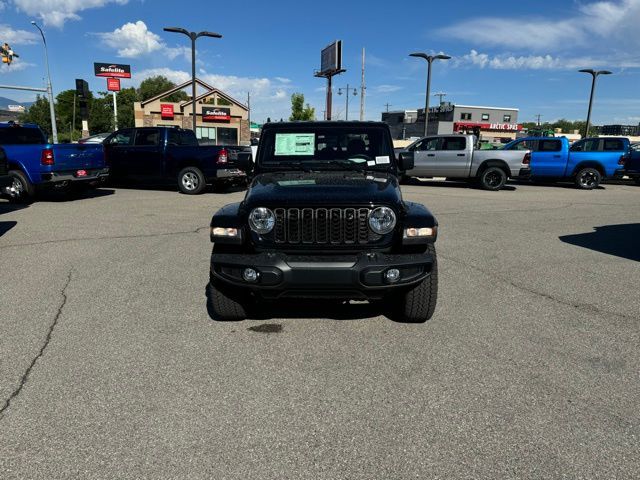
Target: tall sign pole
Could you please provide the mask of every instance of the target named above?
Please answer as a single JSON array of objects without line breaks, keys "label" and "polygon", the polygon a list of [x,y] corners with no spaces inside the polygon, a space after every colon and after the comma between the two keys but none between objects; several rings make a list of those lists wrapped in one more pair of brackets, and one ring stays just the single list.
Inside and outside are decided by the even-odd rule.
[{"label": "tall sign pole", "polygon": [[361,83],[361,87],[360,110],[360,121],[364,121],[365,113],[365,92],[366,88],[365,83],[365,47],[362,50],[362,62]]},{"label": "tall sign pole", "polygon": [[[120,79],[124,78],[131,79],[131,69],[130,65],[120,64],[94,63],[94,75],[100,77],[105,77],[107,80],[107,90],[112,92],[113,96],[114,120],[114,130],[118,130],[117,105],[117,92],[121,90]],[[83,130],[84,128],[84,120],[83,122]]]},{"label": "tall sign pole", "polygon": [[321,67],[319,71],[315,72],[314,77],[327,78],[326,105],[326,120],[332,120],[332,77],[338,74],[345,72],[346,70],[342,68],[342,41],[338,40],[325,47],[321,52]]}]

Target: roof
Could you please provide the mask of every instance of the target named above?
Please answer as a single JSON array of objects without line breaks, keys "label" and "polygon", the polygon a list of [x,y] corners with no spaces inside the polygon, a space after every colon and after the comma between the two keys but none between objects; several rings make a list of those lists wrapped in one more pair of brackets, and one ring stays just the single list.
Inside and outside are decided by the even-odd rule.
[{"label": "roof", "polygon": [[506,110],[519,111],[519,109],[518,108],[508,107],[498,107],[482,106],[464,105],[454,104],[453,107],[458,108],[472,108],[476,109],[493,110]]},{"label": "roof", "polygon": [[[228,100],[246,110],[248,110],[247,106],[217,88],[210,85],[196,77],[195,82],[199,85],[207,90],[206,92],[196,97],[196,101],[216,93],[222,96]],[[187,81],[144,101],[140,102],[142,107],[150,103],[161,99],[179,91],[193,84],[192,80]],[[180,103],[180,107],[183,108],[192,102],[192,100],[188,100]]]}]

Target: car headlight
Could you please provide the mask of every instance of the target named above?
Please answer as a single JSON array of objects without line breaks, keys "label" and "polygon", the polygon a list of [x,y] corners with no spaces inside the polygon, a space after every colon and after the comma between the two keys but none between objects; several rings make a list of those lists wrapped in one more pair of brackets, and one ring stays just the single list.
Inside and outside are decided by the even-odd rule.
[{"label": "car headlight", "polygon": [[386,234],[392,231],[396,224],[396,216],[393,210],[387,207],[378,207],[371,211],[369,218],[369,225],[372,231],[381,235]]},{"label": "car headlight", "polygon": [[273,213],[269,208],[259,207],[252,210],[249,215],[249,225],[253,231],[259,234],[267,234],[274,228],[275,224],[275,217]]}]

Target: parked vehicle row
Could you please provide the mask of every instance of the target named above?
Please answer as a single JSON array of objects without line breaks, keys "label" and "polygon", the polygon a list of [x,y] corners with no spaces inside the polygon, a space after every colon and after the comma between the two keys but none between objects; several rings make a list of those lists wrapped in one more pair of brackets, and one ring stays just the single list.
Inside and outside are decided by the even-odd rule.
[{"label": "parked vehicle row", "polygon": [[520,151],[484,150],[477,148],[476,139],[473,135],[467,135],[452,134],[425,137],[411,144],[405,150],[400,150],[414,153],[414,167],[404,173],[405,177],[419,176],[424,177],[445,177],[449,179],[460,179],[476,181],[480,187],[487,190],[498,190],[502,188],[509,178],[516,179],[528,178],[531,172],[529,164],[531,159],[530,150]]}]

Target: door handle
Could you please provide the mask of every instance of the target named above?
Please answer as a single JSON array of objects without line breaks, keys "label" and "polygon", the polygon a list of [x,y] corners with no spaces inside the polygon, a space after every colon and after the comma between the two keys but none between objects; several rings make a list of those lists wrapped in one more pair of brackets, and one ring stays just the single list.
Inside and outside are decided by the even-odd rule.
[{"label": "door handle", "polygon": [[561,155],[554,155],[554,158],[561,158]]},{"label": "door handle", "polygon": [[434,154],[427,154],[428,157],[433,157],[436,155]]},{"label": "door handle", "polygon": [[465,154],[457,154],[458,157],[464,157],[467,155]]}]

